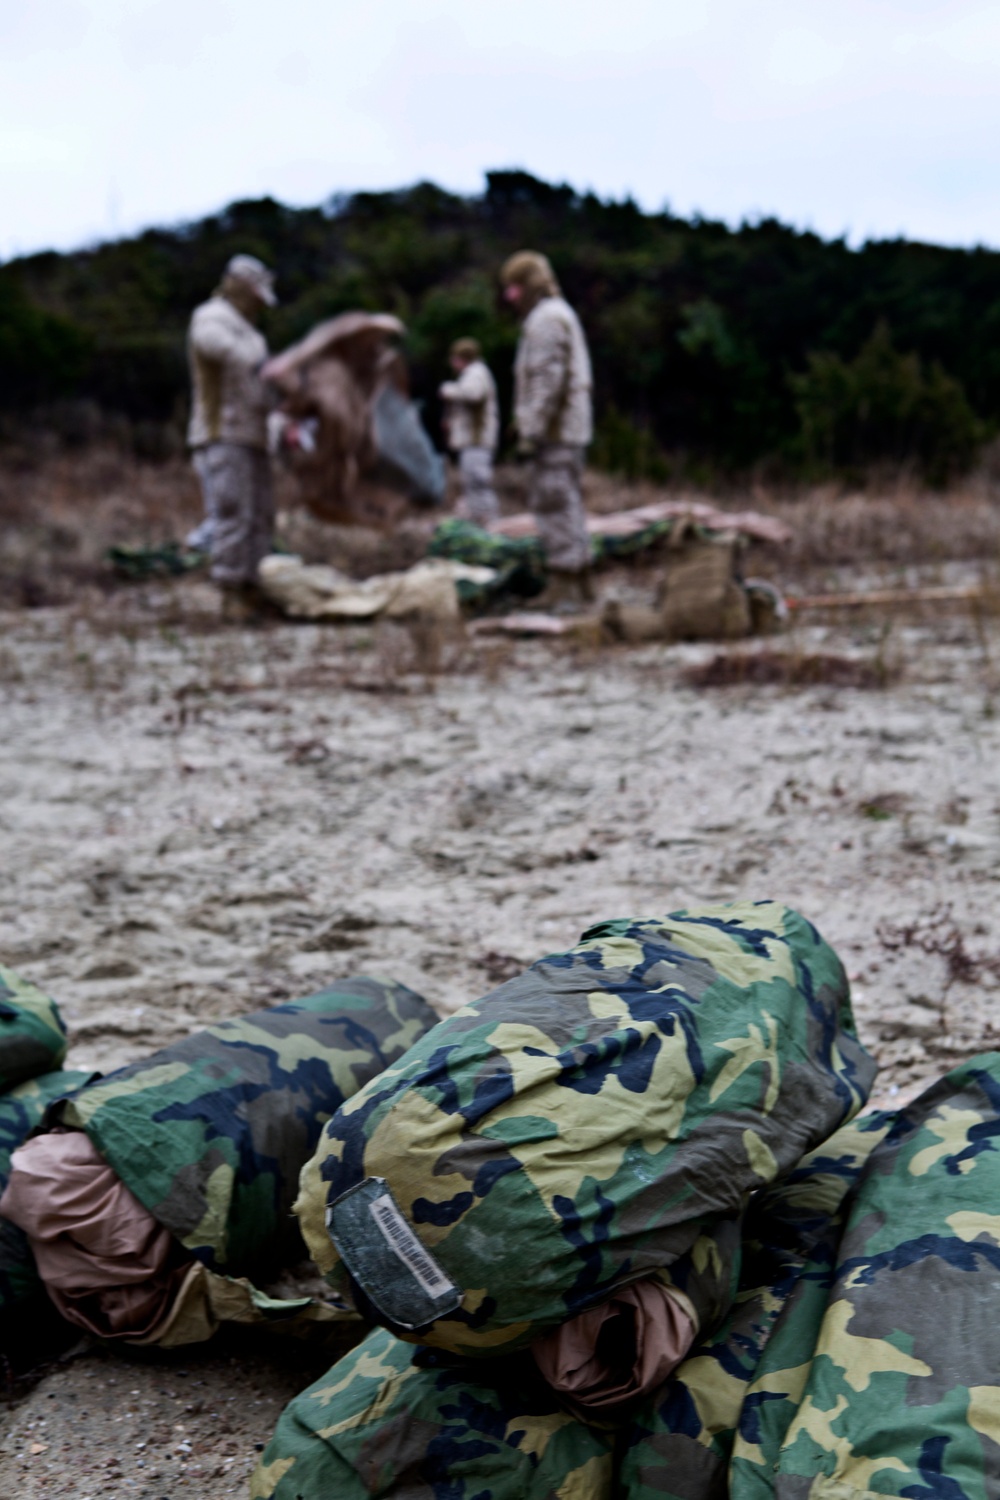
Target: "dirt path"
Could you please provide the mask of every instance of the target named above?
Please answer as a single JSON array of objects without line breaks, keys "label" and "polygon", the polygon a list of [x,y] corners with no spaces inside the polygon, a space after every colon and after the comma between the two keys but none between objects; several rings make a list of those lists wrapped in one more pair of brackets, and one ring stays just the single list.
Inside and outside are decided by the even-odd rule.
[{"label": "dirt path", "polygon": [[[896,627],[886,642],[871,624],[813,628],[779,649],[820,649],[904,666],[900,684],[888,689],[684,686],[681,670],[714,654],[709,647],[618,649],[577,655],[545,645],[466,647],[418,640],[417,659],[451,668],[429,679],[411,670],[414,647],[402,630],[340,632],[284,625],[254,630],[194,629],[210,606],[202,584],[188,582],[176,596],[153,591],[102,611],[10,613],[0,623],[0,813],[6,857],[0,879],[0,954],[59,999],[71,1031],[70,1065],[111,1069],[214,1019],[308,992],[346,974],[373,971],[404,979],[445,1013],[540,955],[567,946],[594,920],[747,896],[771,896],[800,906],[842,953],[853,979],[863,1036],[883,1061],[879,1102],[898,1102],[957,1058],[993,1044],[998,976],[987,964],[962,970],[962,956],[1000,954],[1000,698],[995,698],[1000,626],[958,618]],[[318,1372],[280,1354],[218,1348],[138,1362],[87,1349],[58,1367],[5,1416],[0,1433],[0,1495],[220,1498],[238,1493],[287,1396]],[[954,908],[950,955],[882,944],[878,925],[921,920],[943,904]]]}]

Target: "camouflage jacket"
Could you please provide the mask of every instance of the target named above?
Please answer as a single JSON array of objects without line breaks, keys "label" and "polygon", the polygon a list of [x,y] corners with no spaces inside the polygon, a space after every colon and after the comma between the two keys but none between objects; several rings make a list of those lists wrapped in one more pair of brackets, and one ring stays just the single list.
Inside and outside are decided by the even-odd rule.
[{"label": "camouflage jacket", "polygon": [[569,954],[554,955],[442,1023],[395,1066],[363,1089],[330,1121],[303,1178],[297,1209],[311,1254],[333,1284],[374,1320],[454,1353],[488,1355],[518,1347],[606,1297],[616,1286],[671,1267],[720,1219],[740,1215],[754,1191],[778,1178],[859,1109],[875,1069],[854,1035],[846,977],[837,956],[803,917],[775,903],[746,903],[592,928]]},{"label": "camouflage jacket", "polygon": [[192,385],[192,409],[187,438],[190,447],[198,448],[214,442],[234,443],[260,449],[267,447],[267,416],[273,400],[259,373],[269,351],[264,337],[225,296],[217,295],[194,310],[188,334],[188,355]]},{"label": "camouflage jacket", "polygon": [[492,373],[480,358],[467,364],[456,380],[445,382],[440,389],[440,394],[446,403],[446,422],[448,445],[451,449],[459,451],[469,447],[484,447],[492,451],[496,448],[499,435],[499,414],[496,386]]},{"label": "camouflage jacket", "polygon": [[399,1340],[380,1328],[287,1406],[251,1481],[251,1500],[296,1500],[303,1496],[358,1500],[559,1500],[611,1500],[614,1431],[588,1427],[560,1409],[527,1356],[457,1365]]},{"label": "camouflage jacket", "polygon": [[[12,1329],[32,1326],[37,1334],[37,1319],[48,1310],[48,1304],[27,1239],[19,1228],[0,1216],[0,1351],[6,1350],[15,1336]],[[47,1108],[52,1102],[83,1086],[94,1074],[58,1070],[24,1082],[0,1097],[0,1195],[6,1186],[12,1153],[40,1123]]]},{"label": "camouflage jacket", "polygon": [[744,1493],[732,1472],[734,1447],[743,1454],[745,1487],[769,1467],[783,1428],[794,1414],[795,1383],[809,1357],[821,1322],[849,1196],[868,1157],[887,1132],[892,1117],[872,1113],[844,1127],[804,1159],[789,1176],[756,1196],[745,1221],[741,1284],[729,1314],[715,1335],[696,1347],[663,1388],[636,1411],[619,1444],[621,1500],[719,1500]]}]

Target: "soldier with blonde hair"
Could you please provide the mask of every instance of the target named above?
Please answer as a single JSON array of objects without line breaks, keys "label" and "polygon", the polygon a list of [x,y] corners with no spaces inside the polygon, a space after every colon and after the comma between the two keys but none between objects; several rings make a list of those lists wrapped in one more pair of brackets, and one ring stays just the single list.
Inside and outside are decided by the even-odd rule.
[{"label": "soldier with blonde hair", "polygon": [[192,412],[188,433],[193,462],[203,488],[207,521],[202,531],[211,549],[213,579],[223,588],[245,589],[254,585],[260,560],[271,551],[274,513],[271,473],[267,449],[267,418],[273,399],[259,372],[268,355],[267,342],[256,326],[263,309],[276,304],[272,272],[252,255],[233,255],[213,296],[193,312],[188,337],[188,353],[193,391]]},{"label": "soldier with blonde hair", "polygon": [[493,462],[499,431],[497,392],[493,376],[482,358],[479,342],[471,338],[460,338],[451,345],[449,361],[456,378],[440,385],[439,394],[446,404],[445,419],[449,447],[456,453],[461,487],[457,514],[485,528],[499,517],[499,505],[493,486]]},{"label": "soldier with blonde hair", "polygon": [[520,455],[530,462],[529,503],[536,517],[544,551],[558,593],[589,597],[590,546],[581,491],[585,450],[592,437],[591,363],[585,337],[577,315],[563,297],[548,258],[536,252],[522,250],[508,259],[499,273],[505,300],[523,321],[515,362],[514,422]]}]

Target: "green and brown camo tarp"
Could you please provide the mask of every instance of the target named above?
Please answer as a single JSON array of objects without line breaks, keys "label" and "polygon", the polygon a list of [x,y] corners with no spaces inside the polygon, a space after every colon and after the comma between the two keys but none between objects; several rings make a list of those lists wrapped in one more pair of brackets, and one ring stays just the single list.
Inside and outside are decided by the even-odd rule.
[{"label": "green and brown camo tarp", "polygon": [[892,1129],[870,1158],[851,1204],[817,1338],[804,1336],[784,1352],[785,1370],[773,1369],[755,1388],[762,1398],[790,1396],[773,1429],[747,1435],[734,1462],[732,1495],[757,1500],[864,1500],[877,1495],[911,1500],[994,1500],[1000,1493],[1000,1343],[997,1336],[1000,1271],[1000,1054],[990,1052],[961,1065],[898,1113]]},{"label": "green and brown camo tarp", "polygon": [[779,903],[749,902],[592,927],[569,953],[554,955],[442,1023],[333,1116],[305,1173],[297,1209],[310,1252],[333,1285],[375,1321],[453,1353],[486,1356],[513,1350],[603,1299],[617,1286],[676,1264],[713,1223],[742,1214],[752,1194],[781,1176],[855,1114],[867,1096],[875,1067],[855,1036],[846,975],[835,953],[806,919]]},{"label": "green and brown camo tarp", "polygon": [[0,1095],[21,1082],[58,1069],[64,1060],[67,1048],[65,1028],[55,1003],[35,986],[8,968],[0,966]]},{"label": "green and brown camo tarp", "polygon": [[209,1270],[235,1276],[264,1277],[302,1250],[291,1208],[301,1167],[315,1148],[324,1123],[355,1092],[399,1060],[438,1019],[425,1001],[402,984],[356,977],[309,997],[212,1026],[109,1075],[50,1112],[48,1122],[82,1129],[138,1200]]}]

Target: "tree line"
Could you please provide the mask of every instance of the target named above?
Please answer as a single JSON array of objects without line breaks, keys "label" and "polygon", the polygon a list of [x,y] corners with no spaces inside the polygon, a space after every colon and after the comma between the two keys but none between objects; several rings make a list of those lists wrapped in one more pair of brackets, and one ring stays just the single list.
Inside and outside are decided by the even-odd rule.
[{"label": "tree line", "polygon": [[124,420],[137,432],[181,432],[187,393],[184,337],[190,310],[210,293],[229,254],[246,250],[276,268],[282,305],[267,316],[266,332],[275,349],[298,337],[317,321],[351,308],[392,311],[405,321],[412,382],[433,437],[440,436],[436,391],[452,339],[477,336],[497,375],[507,411],[516,328],[497,296],[496,269],[510,252],[523,246],[545,250],[586,327],[594,359],[597,429],[592,461],[630,477],[714,479],[760,471],[792,477],[858,476],[875,465],[909,466],[937,484],[969,467],[996,429],[1000,403],[1000,254],[983,248],[954,249],[896,239],[853,247],[767,219],[739,226],[641,211],[633,201],[607,201],[515,171],[495,171],[479,196],[458,196],[426,182],[400,191],[337,196],[318,208],[294,209],[268,198],[234,203],[215,216],[78,251],[25,256],[0,266],[0,431],[62,415],[86,409]]}]

